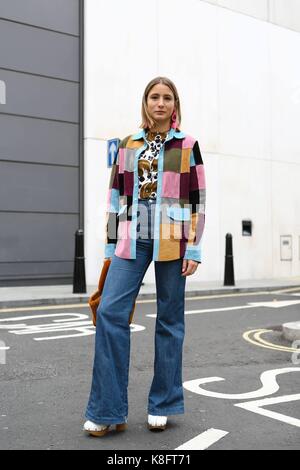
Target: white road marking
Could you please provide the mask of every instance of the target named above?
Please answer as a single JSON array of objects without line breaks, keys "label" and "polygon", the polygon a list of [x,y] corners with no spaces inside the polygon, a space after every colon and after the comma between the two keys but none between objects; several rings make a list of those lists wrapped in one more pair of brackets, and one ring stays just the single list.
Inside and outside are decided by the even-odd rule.
[{"label": "white road marking", "polygon": [[[91,327],[81,327],[63,328],[57,331],[75,331],[79,332],[76,334],[72,334],[55,336],[42,337],[36,338],[32,338],[36,341],[44,341],[62,339],[78,337],[87,336],[91,336],[95,334],[95,330],[94,327],[90,326]],[[37,331],[33,331],[34,334],[38,333]]]},{"label": "white road marking", "polygon": [[[85,314],[75,313],[70,313],[48,314],[46,314],[25,316],[8,318],[0,319],[0,324],[0,329],[4,329],[4,326],[1,325],[1,323],[3,323],[19,321],[41,318],[66,317],[72,317],[70,318],[54,320],[53,321],[54,323],[65,322],[77,320],[85,320],[90,317]],[[25,324],[22,324],[18,325],[13,325],[15,329],[17,326],[19,329],[27,325]],[[7,328],[6,325],[5,328]]]},{"label": "white road marking", "polygon": [[0,351],[5,351],[10,349],[11,348],[7,346],[5,342],[0,340]]},{"label": "white road marking", "polygon": [[[277,308],[281,308],[293,305],[300,304],[300,300],[291,300],[289,301],[281,301],[259,302],[251,302],[246,305],[234,306],[229,307],[225,307],[206,309],[189,310],[185,311],[185,315],[209,313],[217,312],[232,311],[236,310],[237,311],[245,309],[258,308],[262,307]],[[158,314],[148,314],[147,317],[155,318]]]},{"label": "white road marking", "polygon": [[236,407],[240,407],[253,412],[288,424],[298,427],[300,427],[300,419],[290,417],[286,415],[262,408],[262,407],[267,406],[295,401],[300,400],[300,394],[293,394],[295,395],[290,395],[270,398],[266,398],[262,400],[259,400],[246,403],[235,404]]},{"label": "white road marking", "polygon": [[80,304],[67,304],[63,305],[63,304],[58,305],[42,306],[19,307],[11,308],[6,308],[0,309],[0,313],[10,313],[22,311],[34,311],[43,310],[41,311],[48,310],[59,310],[72,308],[86,308],[90,306],[87,304],[82,303]]},{"label": "white road marking", "polygon": [[[33,338],[36,341],[44,341],[62,339],[94,335],[96,330],[92,323],[89,315],[76,313],[65,313],[34,315],[0,319],[0,330],[9,330],[9,333],[17,335],[30,335],[73,331],[77,332],[75,334],[59,335]],[[29,325],[25,323],[19,323],[13,324],[13,322],[20,322],[26,320],[34,320],[38,319],[49,318],[53,321],[51,323],[37,324],[33,324]],[[138,332],[144,330],[146,327],[131,323],[130,328],[132,332]],[[57,319],[53,319],[53,317],[64,317]]]},{"label": "white road marking", "polygon": [[[256,308],[256,306],[252,306],[246,305],[247,306],[242,306],[224,307],[208,309],[188,310],[185,311],[185,315],[189,315],[203,313],[209,313],[226,311],[241,310],[243,309]],[[146,316],[148,317],[155,318],[157,317],[157,314],[147,314]]]},{"label": "white road marking", "polygon": [[265,372],[261,374],[260,379],[263,386],[259,389],[255,391],[247,393],[237,394],[229,394],[221,393],[210,391],[204,389],[199,385],[220,381],[224,381],[225,379],[218,377],[214,377],[199,379],[188,381],[183,383],[184,388],[194,393],[205,396],[210,397],[231,400],[238,400],[258,398],[267,396],[271,395],[275,393],[279,390],[279,386],[275,378],[279,375],[286,374],[292,372],[300,372],[300,368],[293,367],[289,368],[270,370]]},{"label": "white road marking", "polygon": [[10,349],[11,348],[5,345],[7,344],[3,341],[0,341],[0,363],[1,365],[5,365],[6,363],[6,351]]},{"label": "white road marking", "polygon": [[260,307],[278,308],[282,308],[294,305],[300,304],[300,300],[285,300],[281,301],[273,300],[274,301],[264,302],[257,302],[251,303],[249,304],[255,306]]},{"label": "white road marking", "polygon": [[194,438],[188,441],[182,445],[176,448],[175,450],[204,450],[208,448],[217,442],[221,439],[228,434],[228,432],[212,428],[200,434]]},{"label": "white road marking", "polygon": [[[281,351],[291,353],[298,352],[298,350],[292,347],[293,348],[281,346],[277,344],[271,343],[261,338],[262,335],[267,333],[274,332],[274,330],[259,329],[257,330],[252,330],[248,331],[243,334],[243,338],[248,342],[257,346],[268,349]],[[252,334],[254,339],[251,338]]]}]

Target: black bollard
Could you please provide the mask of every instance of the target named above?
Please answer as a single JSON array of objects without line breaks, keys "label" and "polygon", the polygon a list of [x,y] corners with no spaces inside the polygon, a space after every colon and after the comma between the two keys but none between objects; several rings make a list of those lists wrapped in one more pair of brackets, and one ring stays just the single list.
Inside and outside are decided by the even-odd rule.
[{"label": "black bollard", "polygon": [[225,260],[224,284],[224,286],[233,286],[235,285],[234,274],[233,253],[232,240],[232,235],[228,233],[226,236]]},{"label": "black bollard", "polygon": [[86,293],[86,283],[85,272],[84,249],[84,238],[83,229],[78,229],[75,234],[75,259],[74,263],[73,284],[73,293]]}]

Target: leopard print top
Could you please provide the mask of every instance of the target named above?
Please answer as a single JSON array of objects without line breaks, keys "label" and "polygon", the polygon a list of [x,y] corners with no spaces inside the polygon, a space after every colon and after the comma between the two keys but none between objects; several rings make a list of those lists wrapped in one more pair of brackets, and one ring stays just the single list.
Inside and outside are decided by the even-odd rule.
[{"label": "leopard print top", "polygon": [[148,135],[147,133],[146,138],[148,145],[147,149],[143,151],[139,157],[138,166],[139,190],[139,199],[145,199],[149,198],[156,199],[157,187],[157,180],[158,158],[159,153],[161,148],[164,144],[167,137],[167,135],[161,135],[158,133],[153,140],[148,140]]}]

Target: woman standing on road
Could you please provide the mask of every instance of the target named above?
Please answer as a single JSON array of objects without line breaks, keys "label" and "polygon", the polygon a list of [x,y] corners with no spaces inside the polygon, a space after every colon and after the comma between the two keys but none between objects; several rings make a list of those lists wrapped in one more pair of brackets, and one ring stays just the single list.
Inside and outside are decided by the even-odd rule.
[{"label": "woman standing on road", "polygon": [[145,90],[142,103],[142,130],[136,134],[128,136],[121,141],[111,172],[107,202],[106,222],[107,234],[105,249],[105,257],[111,260],[97,314],[97,321],[92,386],[86,413],[85,431],[92,435],[103,436],[109,431],[111,425],[116,425],[116,431],[122,431],[127,427],[128,409],[128,398],[127,394],[130,350],[130,335],[129,318],[145,274],[151,262],[155,262],[157,309],[155,344],[154,375],[148,399],[148,429],[153,430],[165,430],[168,415],[184,414],[184,402],[182,380],[182,352],[185,328],[184,321],[184,310],[186,277],[195,273],[201,260],[201,248],[200,244],[205,222],[205,178],[203,162],[197,140],[179,130],[181,118],[180,100],[174,83],[166,77],[157,77],[148,84]]}]

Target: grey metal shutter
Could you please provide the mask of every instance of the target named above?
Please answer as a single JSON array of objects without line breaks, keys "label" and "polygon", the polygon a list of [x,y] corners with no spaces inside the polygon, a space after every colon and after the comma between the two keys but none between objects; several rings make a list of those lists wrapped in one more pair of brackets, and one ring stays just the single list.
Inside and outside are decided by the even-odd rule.
[{"label": "grey metal shutter", "polygon": [[74,249],[74,232],[79,228],[80,218],[79,184],[80,176],[80,6],[79,0],[0,0],[0,198],[0,285],[40,283],[66,283],[72,280]]}]

